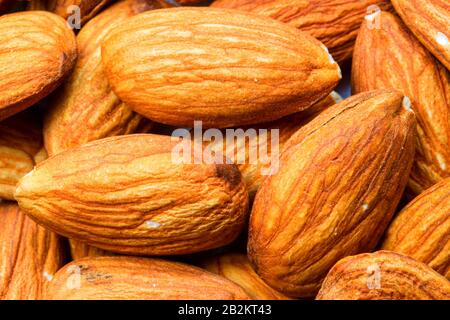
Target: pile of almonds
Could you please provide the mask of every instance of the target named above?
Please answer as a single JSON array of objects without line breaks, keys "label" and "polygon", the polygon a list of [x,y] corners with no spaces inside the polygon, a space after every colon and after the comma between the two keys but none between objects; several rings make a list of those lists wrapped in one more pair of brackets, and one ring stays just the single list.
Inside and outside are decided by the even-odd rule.
[{"label": "pile of almonds", "polygon": [[[450,299],[450,2],[442,0],[225,0],[208,1],[182,0],[85,0],[7,1],[0,2],[0,299],[356,299]],[[230,128],[257,131],[243,143],[222,145],[172,136],[172,132],[193,128],[198,121],[202,123],[202,132],[228,132]],[[334,90],[342,80],[341,67],[351,67],[352,96],[343,100]],[[195,152],[197,147],[214,150],[215,161],[209,162]],[[175,162],[174,151],[181,146],[191,152],[187,160]],[[276,168],[262,158],[261,147],[278,160]],[[68,23],[79,15],[80,30]],[[250,153],[258,154],[256,161],[250,161]],[[267,139],[277,142],[267,149]]]}]

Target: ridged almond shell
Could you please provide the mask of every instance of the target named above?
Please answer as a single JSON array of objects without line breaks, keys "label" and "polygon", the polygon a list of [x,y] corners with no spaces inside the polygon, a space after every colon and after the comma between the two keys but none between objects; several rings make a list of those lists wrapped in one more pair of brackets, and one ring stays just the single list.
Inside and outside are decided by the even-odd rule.
[{"label": "ridged almond shell", "polygon": [[256,272],[273,288],[287,295],[295,297],[313,297],[319,289],[322,281],[331,267],[343,257],[373,249],[390,221],[406,185],[414,154],[414,132],[415,120],[413,112],[402,105],[403,95],[396,91],[382,90],[356,95],[326,110],[294,134],[286,143],[280,158],[279,172],[266,178],[257,193],[251,214],[249,236],[248,253]]},{"label": "ridged almond shell", "polygon": [[248,194],[238,168],[231,164],[204,164],[195,154],[192,159],[195,163],[175,163],[180,159],[172,154],[173,148],[184,147],[184,143],[167,136],[137,134],[103,139],[58,154],[41,163],[19,182],[15,195],[22,209],[31,217],[46,227],[69,238],[83,241],[96,247],[114,252],[141,255],[166,255],[191,253],[223,246],[231,242],[239,235],[247,218]]},{"label": "ridged almond shell", "polygon": [[57,271],[64,264],[64,249],[60,237],[38,225],[20,211],[16,203],[10,202],[0,202],[0,300],[31,300],[42,299],[46,287]]},{"label": "ridged almond shell", "polygon": [[52,300],[168,300],[246,300],[250,297],[238,286],[232,282],[199,268],[183,264],[156,259],[135,258],[127,257],[98,257],[78,260],[67,265],[58,272],[48,288],[46,298]]},{"label": "ridged almond shell", "polygon": [[409,194],[418,194],[450,175],[450,76],[447,70],[437,62],[407,29],[398,17],[383,11],[379,16],[380,23],[379,28],[372,28],[369,20],[364,22],[359,33],[354,52],[352,71],[352,79],[353,91],[357,93],[375,89],[394,88],[401,91],[404,95],[408,96],[417,118],[417,130],[416,155],[409,183]]},{"label": "ridged almond shell", "polygon": [[0,16],[0,120],[4,119],[27,108],[40,100],[56,88],[70,71],[75,63],[77,52],[75,36],[62,18],[52,13],[40,11],[22,12]]},{"label": "ridged almond shell", "polygon": [[403,255],[388,251],[378,251],[373,253],[366,253],[348,257],[341,260],[329,271],[316,300],[450,300],[450,282],[425,264]]},{"label": "ridged almond shell", "polygon": [[450,280],[450,178],[447,178],[419,195],[403,209],[395,218],[387,230],[386,236],[381,249],[393,251],[407,255],[417,260],[425,263],[438,272],[445,276]]},{"label": "ridged almond shell", "polygon": [[229,127],[275,120],[287,115],[306,109],[329,94],[341,78],[339,67],[319,41],[310,36],[282,23],[270,19],[232,10],[209,8],[175,8],[150,11],[133,17],[109,33],[102,47],[102,59],[108,79],[114,91],[124,103],[137,112],[152,120],[170,125],[192,127],[194,120],[202,121],[204,127]]}]

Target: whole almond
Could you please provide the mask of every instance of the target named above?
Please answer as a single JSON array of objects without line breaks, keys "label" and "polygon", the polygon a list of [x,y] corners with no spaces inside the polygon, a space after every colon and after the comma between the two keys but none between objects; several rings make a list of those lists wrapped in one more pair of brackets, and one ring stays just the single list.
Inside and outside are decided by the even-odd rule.
[{"label": "whole almond", "polygon": [[63,19],[51,13],[38,11],[22,12],[0,16],[0,75],[0,121],[32,105],[44,97],[57,87],[63,78],[72,68],[76,59],[76,42],[74,33],[69,29]]},{"label": "whole almond", "polygon": [[384,241],[382,247],[383,249],[393,251],[407,255],[417,260],[425,263],[438,272],[450,279],[450,178],[448,178],[422,193],[406,206],[396,217],[389,227]]},{"label": "whole almond", "polygon": [[445,178],[450,176],[450,76],[447,70],[436,61],[405,27],[400,19],[389,13],[381,12],[378,17],[380,24],[378,28],[373,28],[370,21],[365,21],[361,28],[355,47],[352,70],[353,91],[358,93],[370,90],[386,88],[395,88],[409,97],[413,109],[418,119],[416,149],[416,155],[409,183],[409,194],[418,194]]},{"label": "whole almond", "polygon": [[360,26],[364,18],[364,16],[380,9],[385,10],[391,9],[390,1],[382,0],[268,0],[217,0],[213,2],[212,7],[235,9],[246,11],[278,20],[308,33],[324,43],[328,48],[333,57],[339,62],[343,62],[351,57],[355,40]]},{"label": "whole almond", "polygon": [[242,254],[226,254],[221,256],[215,257],[202,262],[202,267],[211,272],[219,275],[232,281],[242,287],[253,300],[288,300],[288,297],[276,291],[267,285],[254,271],[246,255]]},{"label": "whole almond", "polygon": [[63,265],[64,259],[62,243],[60,238],[55,234],[44,229],[23,214],[15,203],[0,202],[0,271],[0,300],[30,300],[41,299],[46,287],[53,277],[57,270]]},{"label": "whole almond", "polygon": [[79,57],[73,73],[65,82],[51,101],[44,125],[44,136],[46,148],[51,155],[88,142],[110,136],[133,133],[139,128],[139,124],[145,120],[130,109],[116,97],[106,79],[101,62],[101,44],[106,34],[115,28],[128,18],[146,10],[161,8],[160,3],[154,0],[128,0],[120,2],[104,11],[85,25],[77,37]]},{"label": "whole almond", "polygon": [[191,253],[223,246],[233,241],[241,231],[247,218],[248,194],[238,168],[234,165],[202,163],[194,154],[193,163],[178,163],[172,152],[181,145],[167,136],[137,134],[103,139],[60,153],[37,165],[35,169],[21,180],[15,194],[21,208],[34,219],[51,230],[73,239],[80,240],[99,248],[114,252],[141,255],[166,255]]},{"label": "whole almond", "polygon": [[396,91],[380,90],[356,95],[326,110],[294,134],[286,143],[280,158],[280,169],[273,176],[268,176],[256,194],[250,221],[248,253],[256,272],[273,288],[287,295],[295,297],[313,297],[317,292],[325,275],[338,260],[346,256],[373,249],[390,221],[406,185],[414,154],[414,113],[402,105],[403,95]]},{"label": "whole almond", "polygon": [[340,79],[340,69],[320,42],[308,35],[282,23],[253,15],[231,10],[207,8],[175,8],[156,10],[143,13],[131,18],[109,33],[102,46],[102,59],[109,82],[120,99],[137,112],[154,121],[177,126],[192,126],[194,120],[202,121],[204,127],[228,127],[274,120],[307,108],[328,95]]},{"label": "whole almond", "polygon": [[443,64],[450,70],[450,3],[445,0],[391,0],[394,6],[396,11],[409,28],[425,47]]},{"label": "whole almond", "polygon": [[330,270],[317,297],[318,300],[431,300],[450,300],[450,282],[426,265],[410,258],[390,251],[378,251],[374,253],[366,253],[348,257],[341,260]]},{"label": "whole almond", "polygon": [[48,288],[46,298],[52,300],[76,300],[83,299],[106,300],[196,300],[246,300],[250,297],[236,284],[223,278],[198,268],[179,263],[155,259],[123,257],[97,257],[78,260],[67,265],[58,272]]}]

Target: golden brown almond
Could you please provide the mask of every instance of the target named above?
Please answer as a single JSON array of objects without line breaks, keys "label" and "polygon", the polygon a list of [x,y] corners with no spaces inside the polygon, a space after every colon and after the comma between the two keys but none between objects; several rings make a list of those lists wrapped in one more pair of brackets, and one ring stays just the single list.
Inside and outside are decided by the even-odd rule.
[{"label": "golden brown almond", "polygon": [[232,281],[242,287],[253,300],[286,300],[291,299],[286,296],[276,291],[267,285],[254,271],[246,255],[242,254],[226,254],[218,257],[211,258],[203,262],[202,265],[206,270],[219,275]]},{"label": "golden brown almond", "polygon": [[348,257],[341,260],[329,271],[316,300],[450,300],[450,282],[423,263],[417,261],[406,256],[388,251],[378,251],[374,253],[366,253]]},{"label": "golden brown almond", "polygon": [[353,59],[352,78],[354,92],[362,92],[375,89],[392,88],[399,90],[409,97],[413,109],[418,119],[416,149],[416,155],[409,183],[409,193],[418,194],[445,178],[450,176],[450,76],[445,68],[436,61],[405,27],[400,19],[389,13],[383,12],[379,14],[380,28],[372,28],[369,21],[365,21],[362,26],[357,41]]},{"label": "golden brown almond", "polygon": [[38,11],[32,12],[22,12],[4,15],[0,17],[0,76],[0,121],[34,104],[55,89],[72,68],[76,59],[76,42],[74,34],[67,26],[63,19],[51,13]]},{"label": "golden brown almond", "polygon": [[0,300],[30,300],[41,299],[47,285],[52,279],[57,270],[63,265],[64,259],[64,252],[61,240],[57,235],[44,229],[23,214],[15,203],[0,202],[0,271]]},{"label": "golden brown almond", "polygon": [[235,9],[241,10],[276,19],[308,33],[323,42],[328,48],[333,56],[339,63],[351,58],[354,44],[360,26],[363,20],[365,15],[370,14],[378,10],[388,10],[392,8],[388,0],[383,0],[270,0],[216,0],[211,7]]},{"label": "golden brown almond", "polygon": [[38,154],[42,144],[42,139],[41,128],[38,121],[33,113],[25,112],[0,122],[0,199],[14,200],[14,192],[19,179],[33,169],[35,162],[34,157]]},{"label": "golden brown almond", "polygon": [[89,245],[83,242],[71,239],[69,239],[70,249],[71,256],[72,260],[76,260],[87,257],[91,257],[108,256],[114,255],[114,254],[98,248]]},{"label": "golden brown almond", "polygon": [[308,35],[277,21],[237,11],[211,8],[176,8],[156,10],[143,13],[131,18],[111,32],[102,45],[102,61],[109,81],[114,91],[124,103],[137,112],[152,120],[175,126],[192,126],[194,120],[202,121],[204,127],[229,127],[275,120],[307,108],[330,93],[340,78],[340,69],[320,42]]},{"label": "golden brown almond", "polygon": [[51,102],[44,124],[44,138],[47,151],[52,155],[73,147],[95,140],[110,136],[122,135],[136,132],[141,122],[146,121],[141,116],[136,114],[117,98],[106,79],[101,62],[101,44],[106,34],[115,28],[128,18],[146,10],[157,9],[163,7],[157,0],[127,0],[120,2],[104,11],[87,24],[77,36],[79,57],[73,73],[65,82]]},{"label": "golden brown almond", "polygon": [[52,300],[118,300],[241,300],[250,299],[242,288],[224,278],[195,267],[184,264],[155,259],[124,257],[97,257],[95,258],[86,258],[72,262],[63,268],[56,274],[47,291],[46,298]]},{"label": "golden brown almond", "polygon": [[394,6],[396,11],[409,28],[425,47],[443,64],[450,70],[450,3],[446,0],[391,0]]},{"label": "golden brown almond", "polygon": [[438,272],[450,279],[450,178],[447,178],[419,195],[398,214],[389,227],[384,241],[382,247],[383,249],[393,251],[407,255],[417,260],[425,263]]},{"label": "golden brown almond", "polygon": [[248,253],[257,273],[273,288],[287,295],[295,297],[311,297],[316,294],[326,273],[340,259],[346,256],[373,249],[390,221],[407,182],[414,154],[414,130],[415,120],[413,112],[402,105],[403,95],[396,91],[380,90],[356,95],[326,110],[294,134],[286,143],[280,158],[279,171],[266,179],[256,194],[250,221]]},{"label": "golden brown almond", "polygon": [[46,227],[69,238],[83,241],[96,247],[114,252],[141,255],[166,255],[191,253],[223,246],[233,241],[240,233],[247,218],[248,195],[239,170],[235,165],[202,163],[195,153],[191,163],[176,163],[178,151],[186,145],[167,136],[137,134],[103,139],[58,154],[37,165],[33,171],[21,179],[15,194],[21,208],[34,219]]}]

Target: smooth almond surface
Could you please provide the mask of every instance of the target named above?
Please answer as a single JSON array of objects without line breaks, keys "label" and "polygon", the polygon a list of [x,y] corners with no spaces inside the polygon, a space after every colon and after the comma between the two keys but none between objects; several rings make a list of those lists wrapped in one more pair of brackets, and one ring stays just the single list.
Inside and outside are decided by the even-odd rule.
[{"label": "smooth almond surface", "polygon": [[34,104],[55,89],[72,68],[77,56],[75,35],[67,26],[63,19],[52,13],[40,11],[22,12],[0,16],[0,121]]},{"label": "smooth almond surface", "polygon": [[378,251],[374,253],[368,253],[347,257],[339,261],[329,272],[317,297],[318,300],[450,300],[450,282],[426,265],[403,255],[388,251]]},{"label": "smooth almond surface", "polygon": [[247,216],[248,194],[239,171],[235,165],[196,163],[191,164],[175,163],[172,154],[173,148],[179,146],[179,141],[173,141],[167,136],[137,134],[103,139],[61,153],[37,165],[35,169],[21,180],[15,194],[21,208],[34,219],[49,229],[68,237],[86,242],[99,248],[115,252],[142,255],[166,255],[191,253],[223,246],[233,241],[241,231]]},{"label": "smooth almond surface", "polygon": [[152,120],[170,125],[191,127],[194,120],[202,121],[204,127],[228,127],[270,121],[306,109],[329,94],[340,79],[340,69],[320,42],[308,35],[277,21],[237,11],[211,8],[176,8],[157,10],[143,13],[131,18],[110,33],[102,45],[102,59],[109,82],[120,99],[137,112]]},{"label": "smooth almond surface", "polygon": [[78,260],[67,265],[57,273],[47,291],[46,298],[52,300],[82,300],[86,299],[105,300],[210,300],[246,300],[250,297],[238,286],[232,282],[204,270],[180,263],[170,262],[157,259],[134,258],[128,257],[98,257]]},{"label": "smooth almond surface", "polygon": [[402,105],[403,96],[397,91],[382,90],[359,94],[327,109],[293,135],[285,144],[280,160],[280,170],[265,180],[256,195],[250,221],[248,253],[256,272],[273,288],[287,295],[295,297],[313,297],[317,292],[325,275],[338,260],[349,255],[373,249],[390,221],[407,182],[414,154],[414,132],[415,120],[413,112]]}]

